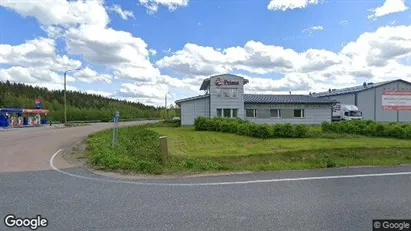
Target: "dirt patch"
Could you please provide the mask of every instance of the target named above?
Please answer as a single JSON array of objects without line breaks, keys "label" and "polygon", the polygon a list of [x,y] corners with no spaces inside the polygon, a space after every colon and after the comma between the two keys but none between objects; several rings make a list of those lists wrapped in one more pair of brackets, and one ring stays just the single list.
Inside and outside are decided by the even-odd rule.
[{"label": "dirt patch", "polygon": [[77,166],[85,167],[87,162],[87,160],[84,155],[85,155],[87,146],[85,140],[83,140],[75,143],[65,150],[62,155],[65,160],[74,165]]}]

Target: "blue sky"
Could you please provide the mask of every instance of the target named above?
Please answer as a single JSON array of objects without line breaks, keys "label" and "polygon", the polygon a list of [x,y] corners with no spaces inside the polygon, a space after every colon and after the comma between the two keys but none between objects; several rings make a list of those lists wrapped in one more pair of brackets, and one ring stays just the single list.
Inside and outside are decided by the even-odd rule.
[{"label": "blue sky", "polygon": [[[306,0],[290,1],[272,0],[273,4],[280,7],[268,9],[271,0],[239,1],[174,0],[174,5],[161,4],[158,0],[83,2],[59,0],[38,2],[6,1],[0,3],[0,79],[45,86],[51,89],[60,89],[62,72],[81,65],[82,70],[71,74],[70,89],[84,91],[156,105],[160,105],[166,91],[172,100],[199,94],[201,79],[213,74],[230,73],[242,75],[250,79],[250,85],[245,91],[263,93],[282,93],[279,89],[288,88],[294,92],[305,93],[336,87],[357,84],[364,80],[375,81],[400,78],[411,80],[411,20],[410,1],[396,0],[354,1],[344,1],[330,0],[326,1]],[[59,36],[50,35],[50,26],[60,30]],[[293,4],[305,2],[300,8],[292,8]],[[130,17],[121,17],[118,9]],[[384,64],[373,59],[384,59]],[[95,31],[96,36],[86,31]],[[393,50],[399,50],[394,54],[389,53]]]}]

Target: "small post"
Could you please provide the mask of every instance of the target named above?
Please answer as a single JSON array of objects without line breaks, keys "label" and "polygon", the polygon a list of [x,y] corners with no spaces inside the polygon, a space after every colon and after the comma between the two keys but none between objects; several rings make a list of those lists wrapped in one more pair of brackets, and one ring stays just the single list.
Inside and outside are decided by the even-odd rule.
[{"label": "small post", "polygon": [[160,146],[162,157],[162,163],[163,165],[167,163],[168,155],[168,151],[167,138],[166,136],[162,136],[158,139],[160,139]]},{"label": "small post", "polygon": [[118,142],[118,127],[119,115],[120,117],[119,111],[116,111],[116,113],[114,117],[113,118],[114,127],[113,128],[112,145],[113,148]]}]

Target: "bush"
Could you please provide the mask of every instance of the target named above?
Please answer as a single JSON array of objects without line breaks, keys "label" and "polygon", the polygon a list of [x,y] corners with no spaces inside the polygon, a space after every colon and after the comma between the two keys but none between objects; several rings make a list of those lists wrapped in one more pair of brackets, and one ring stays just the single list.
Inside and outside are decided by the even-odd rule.
[{"label": "bush", "polygon": [[297,124],[294,128],[294,137],[299,138],[303,138],[307,136],[309,131],[309,129],[307,125],[299,124]]},{"label": "bush", "polygon": [[307,137],[309,131],[308,126],[304,125],[298,125],[294,126],[289,123],[285,124],[276,124],[272,126],[265,124],[260,124],[252,123],[248,121],[237,118],[234,119],[230,118],[211,118],[197,117],[194,122],[194,129],[197,131],[213,131],[231,133],[240,135],[244,135],[264,139],[273,137],[292,138],[296,137],[300,138],[303,137]]},{"label": "bush", "polygon": [[249,133],[249,129],[250,125],[248,124],[242,123],[244,124],[239,124],[238,129],[237,127],[237,132],[235,132],[239,135],[248,135]]},{"label": "bush", "polygon": [[409,125],[404,129],[405,131],[405,136],[407,139],[411,139],[411,125]]},{"label": "bush", "polygon": [[399,125],[390,123],[391,124],[386,125],[384,131],[384,136],[387,137],[402,138],[406,138],[405,129],[400,126]]},{"label": "bush", "polygon": [[263,138],[270,138],[271,136],[271,129],[269,125],[267,124],[262,124],[257,126],[258,128],[258,132],[257,136],[254,137]]},{"label": "bush", "polygon": [[207,119],[208,118],[202,117],[197,117],[194,122],[194,129],[197,131],[203,131],[207,130],[208,127],[207,127],[206,123],[208,122]]},{"label": "bush", "polygon": [[381,137],[388,137],[404,139],[404,138],[411,139],[411,125],[403,124],[392,122],[385,124],[369,120],[364,121],[343,121],[330,123],[326,122],[322,122],[322,132],[330,132],[342,134],[352,134],[372,136]]},{"label": "bush", "polygon": [[321,127],[323,132],[329,132],[333,131],[331,129],[331,123],[326,121],[325,121],[321,123]]}]

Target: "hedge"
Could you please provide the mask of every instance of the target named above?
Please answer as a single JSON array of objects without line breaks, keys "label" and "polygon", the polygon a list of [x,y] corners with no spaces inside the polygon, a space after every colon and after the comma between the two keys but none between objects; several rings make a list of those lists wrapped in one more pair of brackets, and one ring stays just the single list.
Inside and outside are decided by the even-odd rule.
[{"label": "hedge", "polygon": [[309,129],[307,125],[300,124],[296,125],[289,124],[291,123],[270,125],[266,124],[260,124],[252,123],[248,121],[237,118],[234,119],[230,118],[219,118],[217,117],[213,118],[197,117],[194,122],[194,129],[197,131],[213,131],[230,133],[266,139],[267,138],[301,138],[308,137]]},{"label": "hedge", "polygon": [[394,122],[390,123],[382,123],[369,120],[360,120],[356,121],[352,121],[328,122],[323,122],[321,126],[323,132],[329,132],[343,134],[354,134],[370,136],[381,137],[397,138],[404,139],[411,139],[411,124],[403,124]]}]

